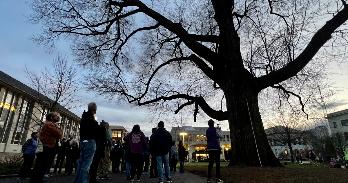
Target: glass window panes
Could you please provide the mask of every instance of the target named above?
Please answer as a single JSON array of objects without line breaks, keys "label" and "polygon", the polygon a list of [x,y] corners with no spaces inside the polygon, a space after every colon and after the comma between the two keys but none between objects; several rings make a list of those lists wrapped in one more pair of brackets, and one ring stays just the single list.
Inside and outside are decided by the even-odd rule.
[{"label": "glass window panes", "polygon": [[1,101],[1,106],[2,110],[0,118],[0,126],[1,142],[3,142],[4,143],[7,139],[9,134],[8,131],[11,128],[6,128],[10,125],[12,125],[13,115],[16,110],[16,103],[15,105],[16,97],[12,92],[8,91],[8,92],[3,101]]},{"label": "glass window panes", "polygon": [[341,120],[342,127],[343,126],[348,126],[348,119],[344,120]]},{"label": "glass window panes", "polygon": [[23,99],[19,115],[18,120],[18,121],[14,130],[12,140],[12,144],[20,144],[21,142],[22,137],[24,133],[26,123],[28,114],[29,106],[27,101]]}]

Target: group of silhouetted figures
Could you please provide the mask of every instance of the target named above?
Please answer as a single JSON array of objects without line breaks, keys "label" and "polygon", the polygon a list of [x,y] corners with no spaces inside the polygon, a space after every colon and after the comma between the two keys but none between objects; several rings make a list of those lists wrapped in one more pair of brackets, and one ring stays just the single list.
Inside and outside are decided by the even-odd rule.
[{"label": "group of silhouetted figures", "polygon": [[[163,120],[159,122],[156,128],[152,128],[152,135],[146,138],[139,125],[134,125],[131,132],[125,135],[123,139],[113,140],[109,131],[109,124],[104,121],[98,123],[95,118],[97,107],[95,103],[88,104],[88,111],[83,113],[80,124],[80,142],[77,142],[71,135],[68,139],[62,138],[62,131],[57,124],[60,120],[60,114],[56,112],[52,112],[47,114],[45,123],[38,133],[34,132],[31,138],[27,140],[22,149],[24,160],[19,176],[23,179],[30,177],[30,183],[39,183],[43,182],[43,178],[50,175],[50,171],[53,166],[55,174],[62,174],[62,168],[65,167],[64,174],[69,175],[75,173],[74,183],[96,183],[100,179],[110,179],[112,173],[125,173],[128,180],[132,182],[140,182],[142,176],[148,175],[152,178],[158,178],[160,182],[172,182],[172,175],[176,170],[177,165],[179,162],[179,172],[184,174],[184,165],[188,155],[188,152],[180,140],[177,146],[172,138],[171,134],[165,129]],[[210,120],[208,122],[209,127],[206,133],[207,137],[207,148],[209,155],[208,178],[208,182],[211,182],[211,171],[215,162],[217,182],[222,182],[220,179],[220,154],[221,152],[219,140],[220,136],[217,129],[214,126],[214,121]],[[32,171],[30,170],[35,159],[35,165]]]}]

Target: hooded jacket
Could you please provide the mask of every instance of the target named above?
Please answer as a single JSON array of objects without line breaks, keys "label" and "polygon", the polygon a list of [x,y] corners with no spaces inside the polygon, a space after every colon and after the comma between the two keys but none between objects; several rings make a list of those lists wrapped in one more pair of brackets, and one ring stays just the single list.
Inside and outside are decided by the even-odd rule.
[{"label": "hooded jacket", "polygon": [[130,152],[134,154],[143,154],[145,150],[146,144],[145,139],[145,135],[141,132],[135,133],[137,132],[132,132],[123,138],[129,144]]}]

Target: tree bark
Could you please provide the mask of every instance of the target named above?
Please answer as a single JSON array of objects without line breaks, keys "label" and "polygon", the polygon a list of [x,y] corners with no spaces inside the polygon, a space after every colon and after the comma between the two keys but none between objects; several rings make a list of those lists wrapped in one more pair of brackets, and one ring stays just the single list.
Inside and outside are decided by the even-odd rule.
[{"label": "tree bark", "polygon": [[281,165],[278,159],[277,159],[272,151],[267,139],[266,133],[265,133],[258,105],[258,92],[253,92],[252,89],[240,89],[237,93],[235,89],[225,94],[228,112],[230,113],[229,118],[229,122],[231,139],[231,143],[232,155],[230,165],[245,166],[269,166],[276,167]]}]

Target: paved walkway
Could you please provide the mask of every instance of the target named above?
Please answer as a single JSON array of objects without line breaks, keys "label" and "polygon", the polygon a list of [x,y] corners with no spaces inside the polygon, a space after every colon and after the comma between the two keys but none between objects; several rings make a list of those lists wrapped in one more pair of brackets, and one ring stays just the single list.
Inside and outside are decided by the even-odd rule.
[{"label": "paved walkway", "polygon": [[[206,182],[206,179],[190,173],[183,173],[185,174],[175,173],[173,177],[173,182],[176,183],[202,183]],[[47,179],[46,183],[72,183],[74,179],[74,176],[55,176]],[[128,183],[130,182],[126,180],[126,178],[124,174],[114,174],[110,180],[100,180],[101,183]],[[14,177],[15,178],[10,178],[0,179],[0,183],[27,183],[30,181],[26,180],[19,180],[18,178]],[[150,179],[148,175],[143,175],[142,178],[141,183],[157,183],[159,179]]]}]

